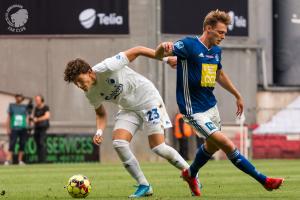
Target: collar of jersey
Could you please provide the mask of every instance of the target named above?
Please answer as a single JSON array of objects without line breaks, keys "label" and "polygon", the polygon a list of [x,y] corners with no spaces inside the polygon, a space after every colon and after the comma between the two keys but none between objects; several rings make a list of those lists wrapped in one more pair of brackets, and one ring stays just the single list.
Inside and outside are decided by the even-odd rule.
[{"label": "collar of jersey", "polygon": [[208,49],[208,47],[202,42],[198,36],[196,36],[196,37],[200,44],[202,44],[207,50],[208,51],[209,51],[213,48]]}]

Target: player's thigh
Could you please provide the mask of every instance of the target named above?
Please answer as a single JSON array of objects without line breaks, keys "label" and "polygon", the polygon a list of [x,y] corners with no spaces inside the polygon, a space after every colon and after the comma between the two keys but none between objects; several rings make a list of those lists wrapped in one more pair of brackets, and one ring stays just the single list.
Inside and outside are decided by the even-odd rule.
[{"label": "player's thigh", "polygon": [[160,124],[148,124],[143,130],[148,136],[149,145],[151,149],[165,142],[164,129],[164,127]]},{"label": "player's thigh", "polygon": [[184,121],[191,125],[196,131],[196,134],[199,136],[203,135],[206,139],[215,132],[219,131],[219,129],[209,117],[209,115],[208,114],[204,112],[205,113],[197,113],[189,116],[185,116],[183,117]]},{"label": "player's thigh", "polygon": [[164,133],[164,129],[171,128],[172,124],[169,117],[164,104],[162,100],[158,99],[153,101],[157,102],[141,111],[137,112],[143,121],[143,132],[147,133],[147,135],[150,135],[158,133],[162,134]]},{"label": "player's thigh", "polygon": [[135,113],[131,111],[121,110],[121,112],[120,110],[115,118],[116,121],[115,124],[113,131],[113,140],[118,140],[116,139],[122,140],[126,140],[130,142],[132,138],[135,134],[139,128],[141,121],[139,118],[139,116]]},{"label": "player's thigh", "polygon": [[142,117],[144,121],[143,122],[143,132],[147,134],[148,136],[149,144],[150,148],[153,148],[165,142],[164,131],[164,129],[172,127],[172,126],[171,122],[167,113],[163,102],[161,101],[157,106],[153,106],[143,111],[143,115]]},{"label": "player's thigh", "polygon": [[221,120],[217,105],[215,105],[215,106],[208,110],[209,116],[209,117],[212,121],[214,124],[214,126],[215,124],[220,132],[221,130]]},{"label": "player's thigh", "polygon": [[133,136],[128,130],[124,129],[117,129],[113,131],[113,138],[111,139],[116,140],[125,140],[129,142],[131,141]]},{"label": "player's thigh", "polygon": [[148,135],[149,145],[151,149],[165,142],[165,134],[164,136],[165,129],[172,127],[172,124],[166,110],[164,104],[163,106],[163,103],[157,107],[152,108],[152,110],[152,111],[155,110],[155,113],[157,109],[157,118],[151,120],[151,116],[149,114],[151,111],[151,110],[149,111],[148,112],[148,116],[145,116],[149,119],[144,120],[144,127],[143,131]]}]

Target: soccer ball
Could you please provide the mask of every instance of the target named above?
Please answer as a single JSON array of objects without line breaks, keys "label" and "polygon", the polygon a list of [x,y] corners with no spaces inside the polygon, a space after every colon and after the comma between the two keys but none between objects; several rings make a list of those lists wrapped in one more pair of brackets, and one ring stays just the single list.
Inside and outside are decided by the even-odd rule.
[{"label": "soccer ball", "polygon": [[91,184],[87,177],[82,175],[75,175],[70,178],[66,187],[69,194],[74,198],[84,198],[88,196],[91,191]]}]

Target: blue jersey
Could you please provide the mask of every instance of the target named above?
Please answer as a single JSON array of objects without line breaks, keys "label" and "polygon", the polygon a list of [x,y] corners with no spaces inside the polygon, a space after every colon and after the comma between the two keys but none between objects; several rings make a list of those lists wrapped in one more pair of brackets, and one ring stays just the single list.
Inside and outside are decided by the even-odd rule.
[{"label": "blue jersey", "polygon": [[213,46],[211,49],[207,49],[207,47],[202,43],[198,37],[186,37],[174,43],[174,48],[173,53],[177,58],[177,79],[176,96],[179,109],[181,113],[187,115],[191,115],[200,112],[204,112],[209,109],[216,105],[217,101],[213,93],[216,81],[216,76],[217,70],[222,69],[221,60],[221,48],[217,46]]}]

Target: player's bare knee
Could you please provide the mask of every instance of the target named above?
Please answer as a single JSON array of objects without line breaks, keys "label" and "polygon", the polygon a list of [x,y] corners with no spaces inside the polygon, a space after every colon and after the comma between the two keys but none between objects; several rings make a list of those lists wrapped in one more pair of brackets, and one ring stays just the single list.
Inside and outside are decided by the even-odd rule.
[{"label": "player's bare knee", "polygon": [[113,141],[116,140],[124,140],[130,142],[133,136],[132,135],[130,132],[124,129],[117,129],[113,131]]},{"label": "player's bare knee", "polygon": [[232,141],[225,135],[222,132],[218,131],[214,133],[207,139],[210,142],[215,144],[216,146],[227,154],[233,152],[236,148],[236,147]]}]

